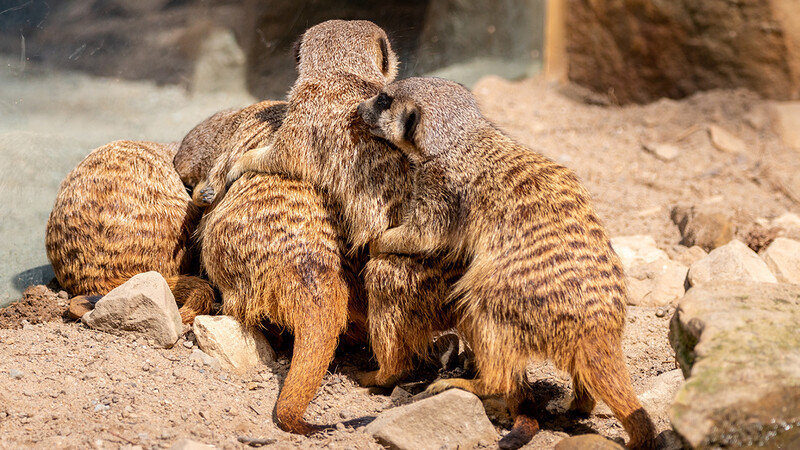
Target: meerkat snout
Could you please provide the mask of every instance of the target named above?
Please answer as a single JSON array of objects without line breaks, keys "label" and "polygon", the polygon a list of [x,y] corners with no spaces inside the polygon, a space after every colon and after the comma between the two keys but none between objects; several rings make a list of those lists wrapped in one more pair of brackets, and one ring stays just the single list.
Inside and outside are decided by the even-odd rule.
[{"label": "meerkat snout", "polygon": [[386,134],[383,129],[380,123],[381,114],[390,108],[392,103],[393,99],[385,93],[381,93],[359,104],[357,108],[357,112],[364,122],[369,128],[371,133],[376,136],[383,138],[387,138]]}]

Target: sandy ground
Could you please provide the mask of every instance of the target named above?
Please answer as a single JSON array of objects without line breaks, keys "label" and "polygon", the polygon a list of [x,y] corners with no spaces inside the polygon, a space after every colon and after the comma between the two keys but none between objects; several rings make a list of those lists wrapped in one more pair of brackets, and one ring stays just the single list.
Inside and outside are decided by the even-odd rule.
[{"label": "sandy ground", "polygon": [[[334,432],[309,438],[286,434],[275,426],[272,415],[279,388],[288,368],[288,354],[281,351],[279,364],[243,375],[222,372],[191,360],[192,337],[189,333],[171,350],[156,349],[141,340],[104,334],[60,319],[67,302],[55,286],[31,290],[24,300],[0,314],[0,448],[167,448],[181,438],[190,438],[222,448],[247,448],[239,439],[262,439],[278,448],[380,448],[361,426],[392,403],[391,397],[357,388],[350,375],[371,363],[365,349],[340,350],[306,416],[315,423],[342,423]],[[795,151],[784,146],[773,129],[769,104],[744,91],[708,92],[680,101],[664,100],[645,106],[596,105],[598,99],[573,88],[557,88],[537,78],[514,82],[489,77],[473,88],[487,116],[519,140],[575,170],[593,195],[599,213],[612,235],[649,234],[671,255],[681,237],[668,215],[676,204],[704,205],[726,212],[735,222],[739,236],[747,232],[755,219],[800,211],[792,197],[800,162]],[[673,309],[630,307],[624,345],[635,388],[641,394],[655,377],[676,367],[666,336]],[[85,149],[116,138],[176,139],[207,113],[189,106],[190,101],[166,88],[151,88],[151,116],[133,122],[135,133],[109,119],[108,130],[96,137],[102,142],[70,141],[73,147]],[[609,438],[626,438],[617,419],[599,413],[580,421],[555,413],[542,423],[543,429],[526,448],[549,449],[562,437],[594,431]],[[532,382],[555,395],[556,402],[570,393],[565,376],[545,366],[531,369]],[[744,142],[747,150],[737,153],[715,149],[703,127],[710,124],[721,126]],[[680,149],[678,158],[663,162],[642,149],[642,142],[671,143]],[[45,198],[34,216],[16,213],[21,226],[40,227],[47,211]],[[159,135],[153,123],[172,114],[188,114],[172,123],[170,132]],[[31,148],[38,138],[0,121],[9,133]],[[177,96],[170,114],[157,112],[165,103],[160,94]],[[663,411],[653,414],[659,430],[669,429],[668,419]],[[492,414],[500,432],[507,430],[507,420],[500,414]],[[57,156],[73,164],[81,158],[78,153]],[[48,172],[47,186],[53,188],[57,174]],[[36,159],[21,164],[35,173]],[[72,125],[64,123],[53,127],[55,133]],[[27,243],[42,246],[43,236]],[[112,82],[98,79],[100,89]],[[0,258],[15,261],[13,252]]]}]

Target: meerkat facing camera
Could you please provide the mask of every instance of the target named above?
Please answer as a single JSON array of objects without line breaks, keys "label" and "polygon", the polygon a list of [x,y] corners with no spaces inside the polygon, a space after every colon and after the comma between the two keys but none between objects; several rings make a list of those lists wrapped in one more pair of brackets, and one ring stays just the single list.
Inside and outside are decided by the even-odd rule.
[{"label": "meerkat facing camera", "polygon": [[[655,441],[655,427],[633,392],[621,345],[627,292],[620,263],[591,204],[590,195],[568,169],[513,141],[483,117],[471,92],[459,84],[436,78],[412,78],[391,83],[379,94],[358,106],[359,113],[372,132],[403,150],[415,163],[413,192],[402,225],[388,230],[370,244],[372,253],[443,254],[448,260],[465,261],[468,270],[455,285],[451,298],[457,298],[458,329],[474,349],[479,380],[440,380],[428,388],[433,392],[456,386],[482,395],[503,393],[515,418],[514,428],[500,443],[505,448],[515,448],[529,441],[539,424],[521,410],[526,397],[525,368],[530,358],[545,356],[572,375],[575,397],[571,409],[588,413],[593,409],[596,397],[605,401],[630,435],[630,448],[651,448]],[[403,334],[414,333],[413,327],[389,336],[370,336],[374,340],[401,340]],[[387,368],[397,365],[389,358]],[[392,374],[382,374],[376,378],[388,378]],[[382,328],[370,323],[370,330]]]}]

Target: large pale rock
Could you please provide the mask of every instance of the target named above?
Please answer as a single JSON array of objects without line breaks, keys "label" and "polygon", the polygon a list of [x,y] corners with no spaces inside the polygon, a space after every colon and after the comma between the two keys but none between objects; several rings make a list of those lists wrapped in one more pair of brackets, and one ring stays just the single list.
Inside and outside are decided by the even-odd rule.
[{"label": "large pale rock", "polygon": [[627,271],[629,294],[628,301],[630,305],[647,306],[663,306],[675,302],[685,294],[685,283],[688,270],[687,266],[668,259],[661,259],[652,262],[636,266]]},{"label": "large pale rock", "polygon": [[781,216],[773,220],[771,224],[774,227],[779,227],[782,231],[782,236],[785,237],[800,240],[800,216],[792,213],[786,213]]},{"label": "large pale rock", "polygon": [[222,367],[237,372],[242,373],[252,368],[275,361],[275,353],[260,330],[245,328],[239,321],[229,316],[197,316],[194,321],[193,329],[198,345],[203,352],[218,359]]},{"label": "large pale rock", "polygon": [[666,1],[644,0],[569,0],[566,30],[570,80],[603,93],[610,93],[617,102],[650,102],[663,97],[680,98],[702,90],[744,87],[772,99],[797,99],[800,86],[800,4],[793,0],[748,0],[732,3],[728,0],[684,0]]},{"label": "large pale rock", "polygon": [[721,446],[755,446],[770,444],[772,448],[790,448],[786,443],[797,438],[800,425],[800,313],[800,286],[784,284],[720,281],[692,288],[680,302],[670,325],[669,338],[687,380],[676,396],[670,414],[672,425],[692,446],[702,448]]},{"label": "large pale rock", "polygon": [[619,257],[626,271],[630,270],[633,266],[649,263],[661,259],[669,259],[667,253],[657,247],[653,237],[645,235],[633,235],[631,236],[624,236],[614,237],[610,239],[612,247]]},{"label": "large pale rock", "polygon": [[648,380],[645,390],[638,397],[643,406],[654,419],[661,418],[668,418],[670,409],[674,398],[677,392],[684,382],[684,377],[681,369],[677,369],[663,373],[653,378]]},{"label": "large pale rock", "polygon": [[181,318],[173,295],[163,277],[157,272],[146,272],[133,277],[120,286],[114,289],[97,302],[93,310],[86,313],[81,317],[81,321],[91,328],[115,334],[132,333],[152,340],[156,345],[166,348],[171,348],[177,342],[182,330]]},{"label": "large pale rock", "polygon": [[795,284],[800,284],[800,241],[778,237],[763,252],[761,256],[779,281]]},{"label": "large pale rock", "polygon": [[384,411],[366,427],[366,431],[374,437],[379,443],[393,449],[422,450],[426,449],[437,450],[441,448],[473,448],[482,443],[486,445],[494,444],[498,437],[497,433],[486,415],[481,402],[475,395],[458,389],[452,389],[440,394],[406,405]]},{"label": "large pale rock", "polygon": [[689,267],[696,262],[706,257],[708,253],[705,250],[698,246],[686,247],[678,245],[673,256],[673,260]]},{"label": "large pale rock", "polygon": [[704,258],[691,266],[688,273],[688,279],[691,286],[695,286],[712,281],[745,281],[768,282],[777,283],[776,279],[763,260],[754,252],[739,240],[734,240],[729,243],[712,251]]}]

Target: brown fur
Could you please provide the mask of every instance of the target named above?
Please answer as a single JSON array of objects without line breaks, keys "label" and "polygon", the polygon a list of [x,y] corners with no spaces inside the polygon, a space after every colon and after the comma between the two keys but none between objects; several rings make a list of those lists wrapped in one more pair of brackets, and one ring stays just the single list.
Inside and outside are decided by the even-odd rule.
[{"label": "brown fur", "polygon": [[197,268],[191,250],[191,237],[201,213],[193,205],[171,163],[178,145],[166,145],[147,142],[116,141],[92,151],[62,182],[46,228],[46,251],[59,282],[64,289],[74,295],[104,295],[137,273],[157,270],[165,277],[181,307],[183,323],[191,323],[197,314],[208,314],[214,301],[214,291],[204,280],[187,275]]},{"label": "brown fur", "polygon": [[[287,171],[274,171],[274,175],[247,173],[225,190],[225,186],[208,186],[216,206],[207,216],[202,232],[204,266],[210,278],[222,291],[224,311],[251,326],[268,320],[292,331],[296,335],[292,364],[276,406],[278,423],[284,430],[307,434],[321,428],[308,424],[302,417],[333,356],[339,334],[343,332],[349,318],[365,334],[366,315],[358,273],[363,265],[358,248],[351,250],[345,239],[350,228],[342,217],[342,207],[331,195]],[[347,125],[355,119],[356,104],[377,92],[394,74],[394,56],[382,30],[369,22],[329,21],[311,28],[303,35],[300,47],[299,79],[289,95],[289,106],[280,128],[271,137],[271,147],[284,149],[286,156],[305,156],[336,149],[340,141],[364,139],[377,142],[365,129],[358,135],[352,135]],[[246,160],[261,149],[244,153],[239,162]],[[294,159],[295,169],[310,161]],[[376,208],[388,208],[382,196]],[[324,75],[319,81],[311,75],[319,73]],[[396,161],[404,157],[395,152]],[[373,215],[385,214],[381,209]]]},{"label": "brown fur", "polygon": [[228,177],[231,182],[247,171],[284,174],[291,177],[308,181],[328,197],[343,219],[343,233],[354,247],[360,248],[399,219],[400,206],[410,187],[406,173],[409,168],[407,157],[385,142],[372,136],[357,115],[356,108],[361,101],[374,95],[396,75],[396,58],[383,31],[371,22],[331,20],[313,27],[304,34],[299,50],[298,79],[289,94],[289,107],[283,124],[275,134],[272,144],[247,153],[235,163]]},{"label": "brown fur", "polygon": [[336,219],[330,215],[323,198],[307,183],[276,175],[248,173],[233,184],[223,200],[206,216],[203,232],[202,262],[209,277],[222,293],[224,313],[235,317],[247,326],[257,326],[267,321],[289,329],[295,337],[291,367],[278,400],[276,410],[279,426],[286,431],[307,434],[321,429],[304,421],[303,414],[314,395],[333,356],[340,335],[347,326],[349,312],[360,311],[362,324],[364,313],[355,273],[349,262],[343,259],[343,244],[335,227]]},{"label": "brown fur", "polygon": [[[375,134],[392,142],[415,162],[414,191],[403,224],[387,231],[371,245],[374,252],[432,255],[441,253],[448,260],[465,261],[469,267],[450,295],[457,300],[458,328],[473,348],[480,376],[477,380],[441,380],[430,387],[433,392],[450,387],[462,387],[482,395],[503,393],[516,420],[511,435],[500,444],[514,448],[525,443],[539,427],[535,420],[522,413],[521,406],[526,397],[525,368],[531,358],[546,356],[573,376],[576,397],[572,408],[588,412],[594,407],[595,396],[605,401],[625,427],[633,449],[654,446],[655,428],[633,392],[621,347],[627,292],[620,263],[592,206],[589,194],[571,171],[509,139],[482,116],[472,94],[464,87],[446,80],[414,78],[391,83],[381,94],[360,105],[359,112]],[[398,342],[417,331],[415,325],[387,337]],[[373,345],[382,326],[371,321],[381,319],[370,314],[370,328]],[[398,363],[391,358],[378,363],[394,371]],[[394,317],[383,316],[385,321],[394,322]]]},{"label": "brown fur", "polygon": [[208,207],[215,201],[221,200],[221,195],[213,195],[224,192],[227,174],[234,162],[246,152],[269,143],[273,134],[281,124],[287,109],[287,102],[266,100],[238,110],[227,110],[216,113],[193,128],[183,139],[174,160],[175,167],[185,186],[192,189],[192,200],[197,206]]}]

